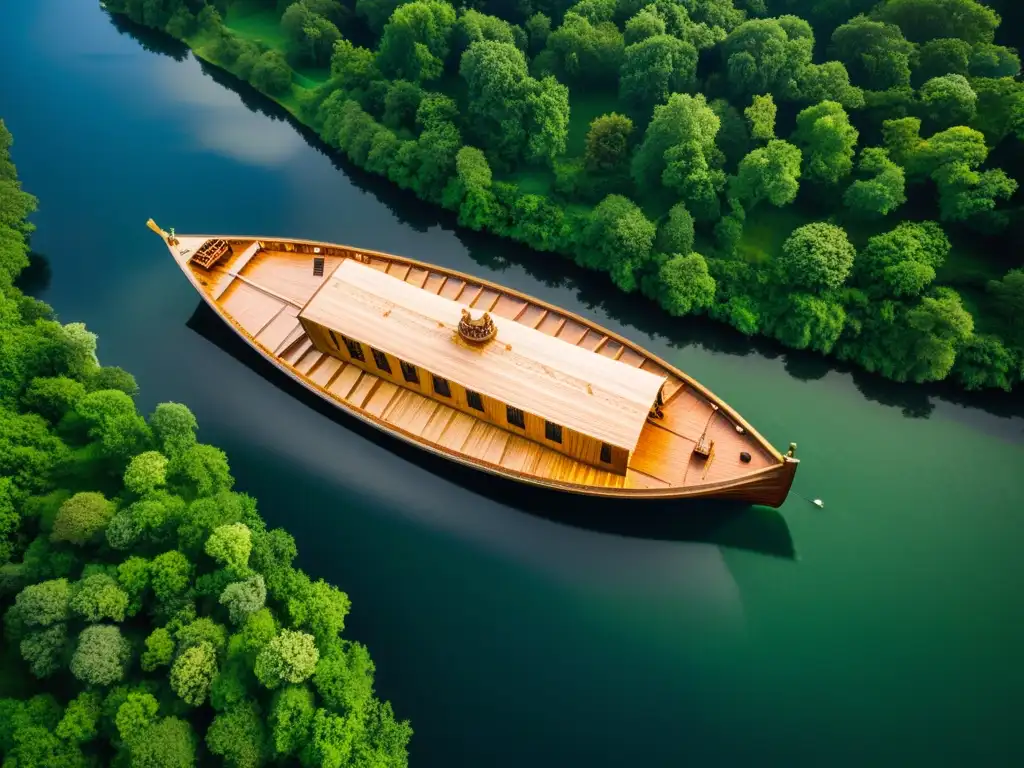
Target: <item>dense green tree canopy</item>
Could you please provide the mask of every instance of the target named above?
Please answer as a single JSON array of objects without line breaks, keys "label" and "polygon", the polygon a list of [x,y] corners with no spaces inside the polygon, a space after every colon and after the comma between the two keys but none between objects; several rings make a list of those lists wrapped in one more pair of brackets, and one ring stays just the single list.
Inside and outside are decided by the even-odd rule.
[{"label": "dense green tree canopy", "polygon": [[780,265],[790,285],[816,290],[836,289],[843,285],[853,266],[855,250],[844,230],[836,225],[822,223],[811,223],[796,229],[784,243]]},{"label": "dense green tree canopy", "polygon": [[958,38],[970,43],[980,43],[991,42],[1000,19],[997,13],[977,0],[886,0],[878,4],[872,14],[874,18],[899,26],[908,40],[921,43],[938,38]]},{"label": "dense green tree canopy", "polygon": [[868,216],[887,215],[906,202],[905,187],[905,174],[902,168],[890,160],[886,150],[875,147],[863,149],[858,165],[859,177],[847,189],[844,196],[844,203],[852,209]]},{"label": "dense green tree canopy", "polygon": [[792,203],[798,192],[801,173],[802,154],[799,148],[782,140],[773,139],[764,147],[753,150],[740,162],[737,174],[730,182],[730,193],[746,205],[752,206],[763,200],[780,207]]},{"label": "dense green tree canopy", "polygon": [[830,54],[845,65],[854,84],[873,90],[882,91],[897,87],[910,85],[910,61],[914,50],[913,45],[906,40],[898,26],[870,19],[865,16],[857,16],[836,29],[832,36]]},{"label": "dense green tree canopy", "polygon": [[669,94],[692,90],[694,86],[697,63],[697,50],[689,43],[665,34],[646,38],[629,46],[625,50],[619,81],[620,98],[637,110],[646,110],[666,100]]},{"label": "dense green tree canopy", "polygon": [[835,102],[826,101],[801,111],[797,117],[797,128],[793,135],[793,142],[803,150],[805,158],[804,174],[807,179],[824,183],[835,184],[852,171],[855,148],[859,135],[857,130],[851,125],[847,114],[841,105]]}]

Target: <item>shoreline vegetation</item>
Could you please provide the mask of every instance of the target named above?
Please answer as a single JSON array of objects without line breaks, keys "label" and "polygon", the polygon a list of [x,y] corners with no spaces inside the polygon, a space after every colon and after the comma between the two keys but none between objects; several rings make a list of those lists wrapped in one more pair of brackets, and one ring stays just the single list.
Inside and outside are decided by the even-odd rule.
[{"label": "shoreline vegetation", "polygon": [[459,9],[439,0],[105,0],[106,9],[184,41],[197,56],[252,84],[358,166],[457,214],[459,225],[511,239],[606,273],[619,290],[643,296],[673,316],[705,314],[746,334],[768,336],[791,348],[815,350],[897,381],[927,382],[948,379],[967,389],[1013,389],[1024,377],[1024,263],[1014,245],[1024,234],[1024,207],[1014,173],[1024,174],[1024,89],[1017,50],[996,44],[1001,0],[849,0],[843,4],[793,0],[481,0]]},{"label": "shoreline vegetation", "polygon": [[98,765],[180,768],[206,763],[248,768],[269,764],[405,768],[411,727],[373,694],[374,665],[364,645],[341,637],[350,602],[345,592],[294,567],[296,541],[282,529],[267,529],[253,498],[236,490],[225,453],[196,439],[197,421],[185,405],[161,402],[146,419],[136,410],[136,379],[120,368],[100,365],[96,357],[97,338],[80,323],[60,324],[51,307],[19,291],[15,280],[27,268],[35,198],[22,191],[10,155],[12,137],[0,119],[0,614],[0,756],[5,766],[79,768]]}]

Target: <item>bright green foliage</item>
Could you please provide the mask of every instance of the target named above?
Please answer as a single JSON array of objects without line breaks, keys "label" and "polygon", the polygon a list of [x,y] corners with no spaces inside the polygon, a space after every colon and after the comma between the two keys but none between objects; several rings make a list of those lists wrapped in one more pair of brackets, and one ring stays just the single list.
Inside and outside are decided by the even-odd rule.
[{"label": "bright green foliage", "polygon": [[145,639],[145,650],[141,657],[140,663],[144,671],[151,672],[162,666],[169,666],[174,656],[175,644],[170,632],[164,627],[158,627]]},{"label": "bright green foliage", "polygon": [[289,90],[292,80],[292,71],[284,57],[278,51],[272,50],[264,53],[257,59],[252,69],[249,80],[252,85],[259,90],[271,95],[280,95]]},{"label": "bright green foliage", "polygon": [[923,114],[935,128],[945,128],[955,125],[966,125],[974,116],[976,112],[977,97],[964,75],[952,74],[930,79],[920,88],[919,97]]},{"label": "bright green foliage", "polygon": [[882,287],[892,296],[899,297],[920,295],[935,279],[937,270],[944,262],[951,246],[940,226],[933,222],[903,222],[891,231],[872,237],[857,258],[857,269],[870,284]]},{"label": "bright green foliage", "polygon": [[693,219],[683,204],[679,203],[671,208],[666,219],[658,228],[656,244],[659,251],[663,253],[688,255],[693,249],[695,232]]},{"label": "bright green foliage", "polygon": [[164,455],[156,451],[147,451],[132,458],[124,474],[124,483],[126,488],[136,494],[144,495],[165,484],[168,461]]},{"label": "bright green foliage", "polygon": [[39,414],[54,424],[69,412],[73,410],[77,404],[87,393],[83,384],[71,378],[61,376],[59,377],[42,377],[32,380],[22,398],[23,405],[28,409]]},{"label": "bright green foliage", "polygon": [[584,157],[587,170],[593,173],[614,174],[622,174],[628,170],[630,141],[634,126],[632,120],[615,112],[595,118],[591,123],[587,134]]},{"label": "bright green foliage", "polygon": [[915,358],[920,361],[915,372],[915,380],[922,381],[943,379],[953,367],[957,346],[968,339],[973,332],[974,325],[972,315],[963,308],[959,294],[947,288],[935,289],[935,295],[923,298],[918,306],[908,312],[906,318],[910,327],[920,333]]},{"label": "bright green foliage", "polygon": [[555,158],[564,153],[568,134],[569,116],[569,90],[552,76],[547,76],[540,80],[530,83],[526,95],[526,105],[528,117],[527,131],[529,136],[526,155],[527,160],[543,163],[549,165],[553,163]]},{"label": "bright green foliage", "polygon": [[196,444],[196,433],[198,426],[195,417],[187,407],[178,403],[167,402],[158,404],[149,418],[149,423],[155,438],[163,454],[171,459],[179,456]]},{"label": "bright green foliage", "polygon": [[207,644],[218,654],[224,650],[227,642],[227,629],[208,617],[201,617],[186,624],[177,629],[175,635],[179,652],[185,649],[202,644]]},{"label": "bright green foliage", "polygon": [[205,545],[205,552],[226,568],[237,574],[242,574],[246,572],[251,548],[251,533],[248,527],[241,523],[234,524],[217,527],[210,536]]},{"label": "bright green foliage", "polygon": [[111,390],[121,391],[133,398],[140,391],[133,375],[118,366],[101,366],[92,370],[85,381],[88,391]]},{"label": "bright green foliage", "polygon": [[118,622],[124,621],[129,601],[128,594],[122,590],[111,576],[99,573],[86,576],[78,583],[70,604],[72,611],[85,621],[91,623],[107,620]]},{"label": "bright green foliage", "polygon": [[528,41],[529,54],[535,55],[546,47],[547,41],[551,31],[551,18],[543,13],[538,12],[534,14],[526,21],[524,26]]},{"label": "bright green foliage", "polygon": [[83,629],[78,638],[78,643],[70,664],[71,673],[81,682],[92,685],[105,686],[118,682],[123,678],[131,652],[130,643],[122,636],[119,627],[108,625],[93,625]]},{"label": "bright green foliage", "polygon": [[814,290],[838,289],[845,281],[854,263],[855,250],[846,233],[841,227],[825,223],[813,223],[797,228],[784,243],[782,256],[779,262],[787,281],[791,285]]},{"label": "bright green foliage", "polygon": [[870,90],[880,91],[910,85],[910,60],[914,50],[913,45],[906,40],[898,26],[870,19],[862,15],[851,19],[833,31],[829,53],[844,64],[854,83]]},{"label": "bright green foliage", "polygon": [[192,768],[195,764],[195,736],[188,722],[175,717],[165,717],[147,728],[140,736],[128,745],[132,768]]},{"label": "bright green foliage", "polygon": [[56,623],[66,621],[70,616],[70,604],[72,593],[72,588],[66,579],[61,578],[30,585],[21,590],[16,597],[14,607],[9,610],[6,622],[8,626],[13,618],[27,627],[48,627]]},{"label": "bright green foliage", "polygon": [[768,142],[775,138],[775,125],[777,109],[771,94],[762,96],[755,94],[751,105],[743,111],[750,124],[751,136],[755,139]]},{"label": "bright green foliage", "polygon": [[123,392],[115,390],[104,390],[89,393],[78,402],[76,412],[87,427],[89,436],[98,443],[103,454],[118,463],[119,467],[123,467],[131,456],[145,449],[151,441],[151,433],[144,420],[138,414],[131,398]]},{"label": "bright green foliage", "polygon": [[339,768],[349,763],[351,759],[353,728],[348,719],[328,712],[319,708],[314,715],[311,740],[307,748],[307,760],[310,764],[330,768]]},{"label": "bright green foliage", "polygon": [[177,551],[168,551],[154,558],[149,565],[148,572],[152,589],[157,599],[163,603],[169,603],[182,594],[189,586],[192,568],[187,558],[181,553]]},{"label": "bright green foliage", "polygon": [[860,109],[866,104],[866,98],[862,89],[852,86],[845,66],[841,62],[832,61],[817,65],[807,65],[798,70],[793,78],[787,80],[781,90],[780,95],[787,100],[809,104],[817,104],[823,101],[834,101],[849,109]]},{"label": "bright green foliage", "polygon": [[685,255],[675,254],[662,265],[659,274],[661,287],[660,304],[673,316],[682,316],[709,307],[714,300],[716,285],[714,278],[709,275],[707,264],[703,256],[697,253]]},{"label": "bright green foliage", "polygon": [[828,353],[836,344],[845,324],[846,314],[842,305],[828,299],[804,293],[793,293],[788,296],[785,305],[785,311],[774,327],[774,336],[787,345],[799,349],[808,349]]},{"label": "bright green foliage", "polygon": [[206,733],[205,741],[211,752],[222,757],[226,765],[236,768],[255,768],[265,762],[267,755],[267,739],[263,718],[257,706],[252,701],[242,703],[228,711],[218,714],[214,719]]},{"label": "bright green foliage", "polygon": [[798,148],[787,142],[778,139],[769,141],[766,146],[752,151],[741,161],[736,176],[730,181],[730,192],[736,199],[749,207],[753,207],[763,199],[778,207],[787,205],[794,200],[798,191],[801,172],[802,153]]},{"label": "bright green foliage", "polygon": [[312,691],[304,685],[300,686],[289,685],[282,688],[275,693],[269,716],[270,734],[272,749],[277,756],[282,757],[297,755],[307,742],[310,736],[315,709],[315,698]]},{"label": "bright green foliage", "polygon": [[666,34],[666,25],[654,6],[650,6],[639,11],[624,24],[624,41],[627,47],[646,39]]},{"label": "bright green foliage", "polygon": [[570,83],[592,82],[597,83],[613,81],[622,63],[624,54],[624,42],[622,34],[612,21],[596,22],[570,10],[565,16],[561,25],[547,37],[547,51],[556,63],[557,73]]},{"label": "bright green foliage", "polygon": [[977,113],[971,127],[983,132],[990,145],[994,146],[1014,134],[1018,140],[1024,140],[1024,83],[1008,78],[994,79],[974,78],[970,84],[978,96]]},{"label": "bright green foliage", "polygon": [[[466,9],[461,11],[453,32],[451,49],[453,57],[458,60],[471,43],[487,40],[513,44],[522,49],[524,31],[498,17],[485,14],[473,9]],[[543,22],[538,22],[542,26],[536,31],[546,38],[542,31]],[[550,20],[548,19],[547,31],[550,32]],[[542,42],[539,47],[543,47]]]},{"label": "bright green foliage", "polygon": [[988,228],[997,230],[1004,228],[1007,222],[1006,217],[994,212],[999,199],[1009,200],[1019,187],[1017,181],[1011,178],[1001,169],[994,169],[982,172],[975,171],[965,163],[951,163],[941,167],[932,175],[939,188],[940,215],[943,221],[969,221],[987,215]]},{"label": "bright green foliage", "polygon": [[315,10],[315,4],[304,0],[296,0],[287,7],[281,18],[281,29],[289,39],[292,55],[297,59],[314,66],[324,66],[329,61],[334,44],[342,37],[336,25]]},{"label": "bright green foliage", "polygon": [[81,546],[89,542],[102,532],[113,516],[115,507],[113,503],[107,500],[102,494],[93,492],[82,492],[76,494],[62,504],[54,522],[51,538],[55,541],[64,541]]},{"label": "bright green foliage", "polygon": [[170,676],[171,687],[182,700],[193,706],[200,706],[206,699],[212,682],[218,670],[215,648],[209,643],[204,641],[185,649],[179,654],[171,667]]},{"label": "bright green foliage", "polygon": [[795,17],[787,16],[776,19],[751,19],[733,29],[725,40],[721,48],[728,82],[734,93],[740,97],[776,91],[781,88],[784,82],[810,64],[814,41],[808,25]]},{"label": "bright green foliage", "polygon": [[847,190],[844,196],[844,202],[848,207],[865,215],[887,215],[906,202],[905,187],[905,174],[902,168],[890,160],[885,149],[878,148],[866,148],[862,151],[858,166],[859,175],[863,177],[854,181]]},{"label": "bright green foliage", "polygon": [[82,743],[91,742],[98,734],[98,728],[101,711],[101,696],[96,692],[88,691],[81,693],[69,702],[62,718],[55,731],[58,737],[67,741]]},{"label": "bright green foliage", "polygon": [[969,71],[969,63],[972,46],[963,40],[955,38],[942,38],[931,40],[920,46],[916,53],[914,61],[914,82],[920,84],[937,77],[953,74],[967,75]]},{"label": "bright green foliage", "polygon": [[645,111],[667,100],[670,94],[694,90],[697,61],[697,51],[694,46],[669,35],[662,34],[644,39],[631,45],[625,49],[619,80],[620,98],[637,111]]},{"label": "bright green foliage", "polygon": [[142,557],[130,557],[117,566],[117,576],[119,584],[129,596],[129,604],[127,610],[128,615],[135,615],[141,608],[144,595],[150,584],[150,563]]},{"label": "bright green foliage", "polygon": [[157,717],[159,706],[158,702],[151,694],[145,693],[132,692],[128,693],[124,701],[117,709],[114,721],[120,739],[127,744],[132,744],[140,740],[146,733]]},{"label": "bright green foliage", "polygon": [[800,112],[797,117],[797,128],[793,135],[793,142],[804,151],[803,173],[806,178],[822,183],[835,184],[852,171],[854,151],[859,135],[857,130],[851,126],[847,113],[837,102],[826,101]]},{"label": "bright green foliage", "polygon": [[317,664],[313,682],[316,691],[331,708],[345,714],[362,712],[372,699],[375,667],[365,646],[354,642],[347,642],[334,648],[329,654],[322,656]]},{"label": "bright green foliage", "polygon": [[969,391],[985,388],[999,388],[1009,392],[1020,379],[1019,363],[1017,359],[998,337],[990,335],[981,335],[973,334],[957,347],[953,373]]},{"label": "bright green foliage", "polygon": [[231,621],[236,624],[243,623],[249,615],[263,608],[266,598],[266,589],[262,575],[256,574],[243,581],[234,582],[225,587],[220,596],[219,602],[227,607]]},{"label": "bright green foliage", "polygon": [[205,444],[195,444],[176,456],[172,456],[168,469],[168,478],[171,483],[180,486],[188,493],[199,496],[210,496],[224,490],[230,490],[234,482],[229,469],[226,456],[220,449]]},{"label": "bright green foliage", "polygon": [[378,67],[386,76],[420,82],[436,79],[442,73],[444,62],[448,55],[452,33],[456,22],[455,10],[448,3],[437,0],[416,0],[397,7],[384,28],[377,56]]},{"label": "bright green foliage", "polygon": [[894,24],[900,27],[907,39],[919,43],[938,38],[959,38],[973,44],[991,42],[1000,20],[998,14],[977,0],[887,0],[875,8],[872,16],[882,21]]},{"label": "bright green foliage", "polygon": [[656,232],[656,228],[636,205],[626,198],[616,195],[609,195],[592,212],[582,235],[581,247],[577,253],[577,260],[582,266],[608,271],[616,285],[627,292],[637,289],[637,272],[650,257]]},{"label": "bright green foliage", "polygon": [[319,655],[313,636],[301,632],[282,630],[279,634],[270,640],[257,657],[254,670],[257,677],[265,687],[272,689],[284,683],[301,683],[313,674]]}]

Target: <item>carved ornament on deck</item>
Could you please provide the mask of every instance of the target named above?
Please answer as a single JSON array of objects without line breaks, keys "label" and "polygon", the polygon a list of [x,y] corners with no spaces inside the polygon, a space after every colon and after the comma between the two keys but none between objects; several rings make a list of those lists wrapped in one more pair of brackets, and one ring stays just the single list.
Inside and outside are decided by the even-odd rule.
[{"label": "carved ornament on deck", "polygon": [[485,343],[493,339],[497,332],[497,328],[487,311],[479,319],[473,319],[468,309],[463,309],[458,326],[458,331],[461,338],[466,341],[475,344]]}]

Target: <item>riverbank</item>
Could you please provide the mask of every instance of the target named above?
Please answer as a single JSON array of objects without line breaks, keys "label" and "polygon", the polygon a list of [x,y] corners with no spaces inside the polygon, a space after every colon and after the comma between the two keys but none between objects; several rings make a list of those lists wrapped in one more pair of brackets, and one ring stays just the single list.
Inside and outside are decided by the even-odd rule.
[{"label": "riverbank", "polygon": [[[272,23],[272,12],[244,3],[230,4],[225,22],[213,13],[200,14],[187,34],[185,26],[169,23],[165,31],[176,33],[198,57],[250,83],[357,165],[414,192],[421,200],[457,211],[461,225],[513,239],[537,250],[560,254],[591,268],[607,272],[618,288],[639,292],[674,315],[705,313],[749,335],[768,335],[786,345],[835,357],[898,381],[949,380],[968,389],[995,387],[1011,390],[1024,375],[1024,350],[1003,343],[999,324],[994,322],[986,286],[999,274],[958,241],[939,277],[956,285],[956,291],[938,287],[919,303],[883,302],[851,287],[840,299],[797,293],[770,278],[789,231],[812,221],[796,209],[768,212],[764,207],[754,210],[741,228],[741,239],[733,243],[737,259],[690,256],[655,263],[655,274],[643,276],[628,254],[634,243],[620,240],[622,231],[655,227],[637,210],[609,198],[595,208],[575,203],[562,205],[551,198],[552,177],[533,173],[493,174],[481,156],[479,160],[465,147],[455,156],[460,139],[441,96],[439,123],[421,126],[421,135],[384,127],[352,100],[326,68],[296,71],[287,64],[284,39]],[[850,237],[862,247],[879,229],[851,221]],[[487,181],[477,190],[462,175],[482,162]],[[350,48],[349,66],[359,66],[364,49]],[[570,139],[579,144],[579,121],[570,121]],[[715,253],[714,246],[700,241],[702,252]]]}]

